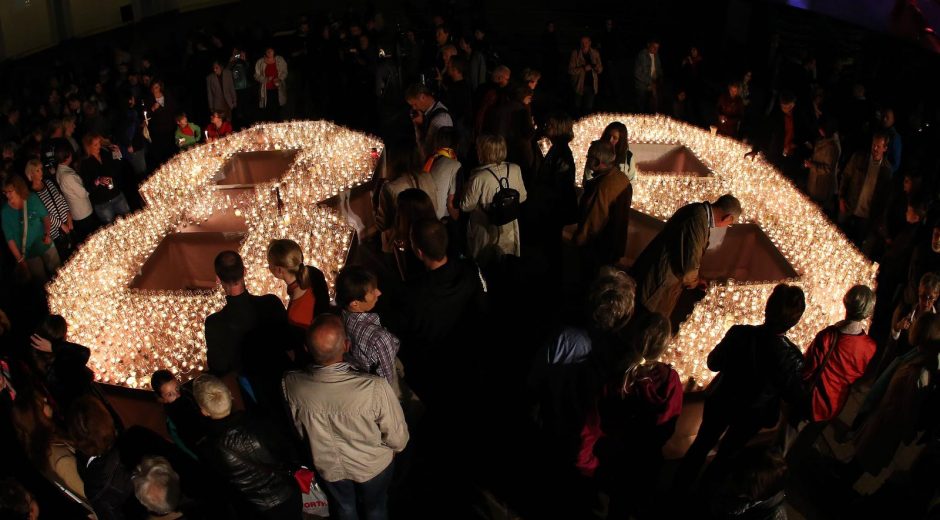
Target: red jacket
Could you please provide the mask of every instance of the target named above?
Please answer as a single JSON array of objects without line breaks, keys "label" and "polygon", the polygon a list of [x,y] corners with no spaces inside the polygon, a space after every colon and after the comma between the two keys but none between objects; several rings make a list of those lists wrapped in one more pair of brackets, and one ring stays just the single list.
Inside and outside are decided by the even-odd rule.
[{"label": "red jacket", "polygon": [[[811,391],[810,404],[812,421],[822,421],[831,419],[839,414],[848,397],[850,386],[863,375],[868,364],[876,353],[876,343],[865,333],[854,335],[839,332],[836,348],[829,357]],[[805,353],[805,362],[802,375],[805,383],[811,384],[819,366],[823,361],[835,338],[836,326],[830,326],[819,332]]]},{"label": "red jacket", "polygon": [[210,123],[206,126],[207,136],[214,139],[224,137],[232,133],[233,131],[231,123],[227,121],[223,121],[221,128],[216,128],[214,124]]}]

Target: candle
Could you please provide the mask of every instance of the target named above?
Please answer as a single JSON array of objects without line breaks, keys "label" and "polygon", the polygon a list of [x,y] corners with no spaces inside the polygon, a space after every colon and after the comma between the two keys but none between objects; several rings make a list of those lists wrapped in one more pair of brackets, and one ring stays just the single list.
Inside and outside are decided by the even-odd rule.
[{"label": "candle", "polygon": [[[139,188],[148,206],[93,234],[61,270],[48,288],[51,308],[68,320],[70,338],[93,349],[89,364],[99,381],[135,388],[146,388],[152,371],[165,368],[187,380],[206,366],[205,317],[225,306],[224,294],[218,287],[213,290],[155,290],[132,288],[132,282],[164,237],[194,223],[204,223],[213,213],[232,212],[244,219],[247,231],[239,251],[246,265],[246,285],[253,294],[274,294],[287,301],[286,288],[267,271],[266,248],[272,238],[290,238],[301,244],[306,262],[320,267],[330,284],[345,260],[354,233],[336,211],[319,203],[369,180],[374,172],[369,150],[385,148],[381,140],[322,120],[260,125],[215,142],[212,146],[191,147],[164,164]],[[253,189],[235,194],[215,188],[216,175],[238,152],[299,150],[279,181],[261,182]],[[107,329],[99,324],[111,317]]]}]

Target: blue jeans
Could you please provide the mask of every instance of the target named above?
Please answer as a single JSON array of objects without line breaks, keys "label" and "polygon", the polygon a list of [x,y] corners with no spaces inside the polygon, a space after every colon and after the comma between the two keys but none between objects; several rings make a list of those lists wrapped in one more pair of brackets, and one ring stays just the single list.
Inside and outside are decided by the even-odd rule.
[{"label": "blue jeans", "polygon": [[361,484],[350,480],[343,480],[335,482],[328,482],[324,480],[320,482],[329,499],[330,518],[334,520],[387,520],[388,516],[387,505],[387,490],[394,472],[394,463],[391,463],[375,477]]},{"label": "blue jeans", "polygon": [[98,204],[94,204],[94,211],[99,220],[105,225],[111,223],[117,215],[125,215],[130,212],[130,208],[126,199],[121,192],[117,196],[106,202]]}]

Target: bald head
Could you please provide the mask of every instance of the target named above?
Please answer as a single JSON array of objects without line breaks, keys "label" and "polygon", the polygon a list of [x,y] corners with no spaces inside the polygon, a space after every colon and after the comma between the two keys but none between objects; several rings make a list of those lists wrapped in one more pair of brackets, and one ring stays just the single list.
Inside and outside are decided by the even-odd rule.
[{"label": "bald head", "polygon": [[307,347],[316,364],[326,366],[342,362],[345,354],[348,349],[348,341],[343,322],[338,316],[330,314],[320,314],[313,320],[306,334]]}]

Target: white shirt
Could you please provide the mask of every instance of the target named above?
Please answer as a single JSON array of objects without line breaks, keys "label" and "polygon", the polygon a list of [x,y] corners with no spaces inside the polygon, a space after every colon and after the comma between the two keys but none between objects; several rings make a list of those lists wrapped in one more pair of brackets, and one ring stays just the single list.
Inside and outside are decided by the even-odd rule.
[{"label": "white shirt", "polygon": [[432,201],[435,209],[437,218],[441,219],[448,215],[447,199],[456,193],[456,177],[461,165],[459,161],[445,157],[439,157],[435,161],[429,173],[436,185],[436,192]]},{"label": "white shirt", "polygon": [[61,164],[57,166],[56,175],[56,180],[69,206],[73,220],[81,220],[90,216],[93,210],[88,194],[80,178],[74,169],[66,165]]},{"label": "white shirt", "polygon": [[651,79],[656,79],[657,75],[655,74],[657,73],[656,66],[656,55],[652,53],[649,53],[650,59],[651,59],[650,76]]}]

